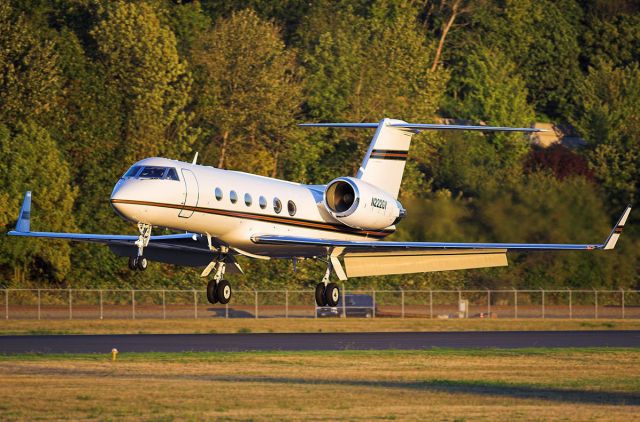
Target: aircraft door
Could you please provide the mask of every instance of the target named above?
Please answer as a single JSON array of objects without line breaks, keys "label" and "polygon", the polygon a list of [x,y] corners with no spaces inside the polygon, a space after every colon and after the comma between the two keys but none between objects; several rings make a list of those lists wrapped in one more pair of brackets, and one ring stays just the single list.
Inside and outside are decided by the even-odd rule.
[{"label": "aircraft door", "polygon": [[182,169],[182,174],[185,186],[185,194],[183,202],[183,208],[184,209],[180,210],[179,217],[188,218],[192,216],[194,212],[192,207],[196,207],[198,202],[199,196],[199,188],[197,180],[195,176],[192,171],[186,169]]}]

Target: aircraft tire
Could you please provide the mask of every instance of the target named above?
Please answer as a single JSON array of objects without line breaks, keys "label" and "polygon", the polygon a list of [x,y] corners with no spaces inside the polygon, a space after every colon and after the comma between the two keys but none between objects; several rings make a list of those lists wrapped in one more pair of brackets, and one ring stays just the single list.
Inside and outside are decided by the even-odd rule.
[{"label": "aircraft tire", "polygon": [[231,286],[229,282],[225,280],[220,280],[217,284],[216,290],[216,294],[218,301],[222,304],[226,304],[230,301],[232,294]]},{"label": "aircraft tire", "polygon": [[316,285],[315,292],[315,297],[316,305],[319,307],[323,307],[327,305],[325,297],[325,287],[324,283],[319,283]]},{"label": "aircraft tire", "polygon": [[217,284],[214,280],[210,280],[207,285],[206,293],[207,295],[207,300],[212,304],[216,304],[218,301],[216,291]]},{"label": "aircraft tire", "polygon": [[340,291],[338,285],[335,283],[328,283],[325,289],[325,300],[328,306],[334,307],[338,304],[340,296]]},{"label": "aircraft tire", "polygon": [[128,260],[128,268],[132,271],[133,271],[137,270],[136,259],[136,257],[129,257]]},{"label": "aircraft tire", "polygon": [[138,270],[143,271],[147,269],[148,265],[148,261],[145,257],[141,256],[136,258],[135,263]]}]

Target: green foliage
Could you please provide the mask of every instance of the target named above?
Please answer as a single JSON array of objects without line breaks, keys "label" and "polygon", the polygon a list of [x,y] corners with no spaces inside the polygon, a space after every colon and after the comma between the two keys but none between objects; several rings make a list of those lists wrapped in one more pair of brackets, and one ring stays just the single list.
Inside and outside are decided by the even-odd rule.
[{"label": "green foliage", "polygon": [[[0,164],[0,198],[5,204],[0,215],[0,230],[4,233],[15,226],[17,215],[25,191],[34,189],[31,211],[39,217],[32,222],[32,230],[72,231],[76,229],[73,219],[72,207],[78,191],[70,186],[70,171],[55,142],[45,129],[32,122],[23,123],[19,122],[13,132],[5,126],[0,126],[0,153],[4,159]],[[24,283],[29,278],[41,279],[49,277],[56,281],[63,280],[70,269],[70,245],[66,242],[41,241],[30,239],[13,239],[9,241],[5,238],[0,244],[0,268],[13,271],[13,283]]]},{"label": "green foliage", "polygon": [[60,72],[58,65],[58,57],[54,50],[52,43],[39,38],[35,28],[31,26],[23,15],[13,10],[8,2],[0,2],[0,87],[0,121],[7,123],[16,122],[20,119],[26,117],[45,120],[57,106],[62,94]]},{"label": "green foliage", "polygon": [[637,108],[640,103],[640,69],[637,63],[624,68],[616,68],[604,61],[595,67],[591,68],[588,76],[578,90],[582,100],[581,107],[572,118],[572,122],[589,143],[589,158],[596,175],[609,195],[610,201],[618,207],[631,201],[637,203],[640,184],[640,115]]},{"label": "green foliage", "polygon": [[[312,120],[331,121],[376,121],[385,115],[410,121],[423,121],[433,119],[447,79],[447,72],[431,73],[425,64],[430,62],[434,49],[432,41],[427,38],[410,7],[388,1],[374,1],[366,17],[358,14],[349,2],[321,3],[315,7],[300,28],[302,59],[307,72],[305,91],[307,113]],[[325,139],[321,144],[325,150],[324,155],[327,159],[317,161],[314,170],[318,180],[323,182],[346,171],[354,174],[368,145],[360,133],[340,131],[337,144],[333,133],[329,133],[332,139]],[[419,166],[425,154],[416,154]],[[411,172],[408,178],[421,178],[416,172]]]},{"label": "green foliage", "polygon": [[120,130],[122,157],[125,161],[132,162],[144,157],[163,155],[178,158],[190,150],[194,137],[188,126],[190,116],[183,111],[189,100],[189,92],[192,80],[185,63],[178,55],[175,36],[172,31],[162,25],[152,7],[145,3],[127,3],[119,1],[109,5],[102,19],[92,31],[101,59],[106,71],[106,84],[119,94],[122,123]]},{"label": "green foliage", "polygon": [[[437,115],[496,125],[529,126],[535,117],[571,123],[588,143],[584,149],[531,151],[525,136],[458,132],[424,133],[414,138],[400,196],[410,215],[399,226],[395,239],[446,241],[591,242],[603,239],[614,215],[628,201],[638,202],[640,131],[639,8],[635,2],[595,0],[478,0],[418,2],[402,0],[237,1],[119,0],[12,0],[0,2],[0,222],[3,232],[13,227],[24,191],[34,189],[33,229],[135,234],[135,227],[114,216],[108,197],[114,182],[136,160],[155,155],[186,159],[196,149],[206,164],[317,184],[357,171],[371,134],[360,131],[301,131],[295,125],[301,121],[377,121],[386,116],[420,122],[437,121]],[[640,233],[634,215],[615,253],[513,254],[509,268],[350,279],[351,287],[455,288],[470,287],[639,287]],[[0,275],[15,286],[44,281],[82,287],[192,287],[201,281],[194,270],[153,263],[147,272],[132,272],[107,248],[95,245],[3,238],[0,244]],[[240,259],[247,276],[231,276],[240,288],[311,286],[323,270],[322,263],[304,260],[293,274],[291,261]],[[434,72],[436,50],[455,3],[458,8]]]},{"label": "green foliage", "polygon": [[276,176],[280,163],[290,157],[284,156],[289,143],[296,138],[295,117],[302,101],[299,69],[296,64],[294,51],[285,49],[278,27],[271,22],[263,21],[251,9],[232,14],[229,18],[220,20],[214,29],[202,36],[193,58],[202,75],[201,89],[197,97],[196,112],[199,117],[198,124],[203,128],[205,136],[201,144],[204,162],[213,162],[218,166]]}]

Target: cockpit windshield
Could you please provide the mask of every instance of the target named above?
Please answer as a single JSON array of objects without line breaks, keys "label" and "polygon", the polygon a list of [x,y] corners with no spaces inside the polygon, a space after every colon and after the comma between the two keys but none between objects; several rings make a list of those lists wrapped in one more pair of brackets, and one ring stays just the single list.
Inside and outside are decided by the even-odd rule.
[{"label": "cockpit windshield", "polygon": [[125,173],[124,178],[149,179],[179,180],[177,172],[175,168],[164,167],[154,166],[133,166]]}]

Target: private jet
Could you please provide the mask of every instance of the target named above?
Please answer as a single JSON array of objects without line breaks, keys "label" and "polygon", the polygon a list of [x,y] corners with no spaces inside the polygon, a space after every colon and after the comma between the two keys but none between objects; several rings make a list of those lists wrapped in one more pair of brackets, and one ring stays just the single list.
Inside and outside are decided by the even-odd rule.
[{"label": "private jet", "polygon": [[[15,228],[8,235],[104,243],[117,255],[127,258],[130,270],[146,270],[149,261],[204,268],[201,277],[213,276],[206,286],[207,298],[210,303],[228,304],[232,295],[231,285],[224,277],[225,273],[242,272],[236,258],[240,255],[257,259],[290,259],[295,263],[303,258],[326,262],[326,272],[314,291],[317,306],[336,306],[340,296],[339,284],[331,281],[332,273],[341,281],[354,277],[508,266],[506,252],[574,250],[589,251],[614,248],[630,212],[630,206],[626,208],[607,239],[600,244],[453,243],[384,241],[406,215],[406,210],[397,199],[412,137],[423,130],[458,130],[508,132],[536,132],[540,129],[501,127],[412,123],[386,118],[377,123],[307,123],[300,126],[332,128],[376,129],[367,152],[355,177],[339,177],[324,185],[308,185],[196,164],[197,154],[192,163],[157,157],[143,159],[132,165],[115,184],[110,199],[111,205],[119,216],[137,225],[139,235],[38,232],[30,230],[31,192],[26,192]],[[152,235],[152,228],[170,229],[181,233],[165,235]]]}]

